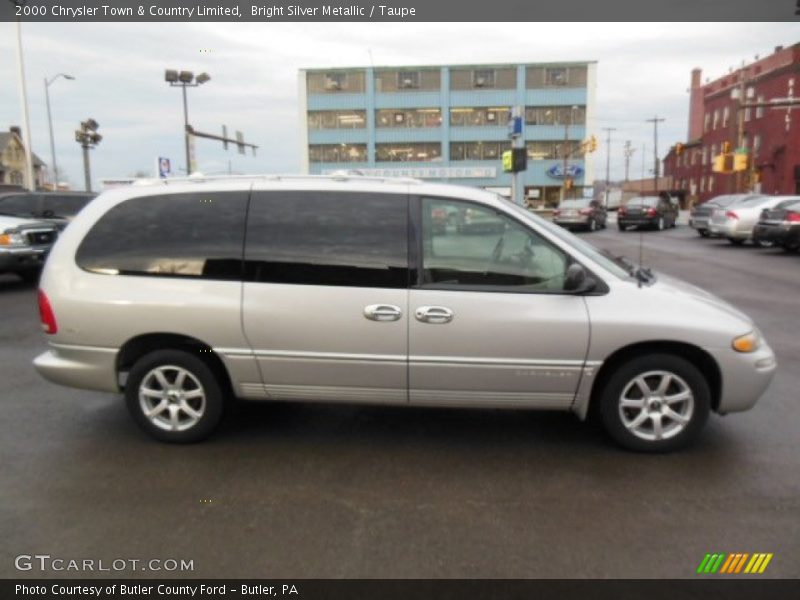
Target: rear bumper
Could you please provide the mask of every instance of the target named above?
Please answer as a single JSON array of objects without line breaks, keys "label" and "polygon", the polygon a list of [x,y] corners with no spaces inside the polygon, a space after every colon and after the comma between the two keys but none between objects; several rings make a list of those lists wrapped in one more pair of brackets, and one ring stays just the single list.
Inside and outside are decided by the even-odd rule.
[{"label": "rear bumper", "polygon": [[82,346],[62,345],[50,343],[50,349],[34,359],[33,363],[38,373],[51,382],[70,387],[110,392],[119,392],[116,370],[116,361],[117,349]]},{"label": "rear bumper", "polygon": [[691,228],[701,231],[708,231],[710,218],[701,216],[697,217],[690,217],[688,223]]},{"label": "rear bumper", "polygon": [[589,219],[584,217],[579,218],[562,218],[554,219],[553,223],[566,228],[573,227],[588,227],[589,223]]},{"label": "rear bumper", "polygon": [[730,349],[706,349],[716,361],[720,368],[722,377],[722,384],[721,395],[718,412],[722,414],[744,411],[753,407],[766,390],[772,380],[777,367],[775,356],[771,348],[765,343],[754,353],[740,353]]},{"label": "rear bumper", "polygon": [[624,217],[622,218],[618,217],[618,224],[625,227],[630,226],[653,226],[657,225],[659,217]]}]

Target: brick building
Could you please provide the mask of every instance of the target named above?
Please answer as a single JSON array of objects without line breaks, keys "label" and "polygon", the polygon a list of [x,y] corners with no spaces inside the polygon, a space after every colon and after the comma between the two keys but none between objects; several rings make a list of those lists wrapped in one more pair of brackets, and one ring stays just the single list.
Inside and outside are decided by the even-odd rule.
[{"label": "brick building", "polygon": [[[688,136],[679,156],[675,145],[664,159],[664,174],[673,178],[675,187],[692,200],[702,202],[720,194],[753,191],[769,194],[800,194],[800,42],[788,48],[776,47],[774,52],[713,81],[702,82],[701,69],[692,70],[691,79]],[[713,157],[721,154],[726,143],[732,148],[744,148],[752,158],[748,171],[737,174],[713,173]]]}]

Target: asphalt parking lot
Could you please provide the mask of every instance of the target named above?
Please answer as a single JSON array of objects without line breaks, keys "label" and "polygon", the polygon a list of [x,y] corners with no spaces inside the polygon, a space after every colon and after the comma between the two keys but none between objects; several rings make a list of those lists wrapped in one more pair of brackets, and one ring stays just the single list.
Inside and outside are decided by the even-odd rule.
[{"label": "asphalt parking lot", "polygon": [[[38,321],[34,287],[0,275],[0,547],[0,577],[42,576],[40,572],[21,573],[14,568],[15,555],[41,553],[67,558],[193,559],[195,569],[181,577],[374,578],[693,577],[706,552],[774,552],[765,577],[800,577],[800,349],[798,324],[800,301],[800,256],[700,238],[684,225],[672,231],[642,233],[643,263],[711,290],[751,314],[778,355],[779,369],[772,386],[752,412],[712,418],[699,443],[686,451],[663,456],[636,455],[615,448],[596,425],[582,423],[569,414],[338,406],[254,404],[236,405],[217,434],[205,444],[183,447],[158,444],[134,427],[119,397],[58,387],[40,379],[30,362],[46,346]],[[618,232],[614,223],[605,231],[585,235],[598,245],[637,258],[640,235]],[[159,577],[161,573],[122,572],[109,575]],[[43,576],[80,576],[75,573],[50,573]]]}]

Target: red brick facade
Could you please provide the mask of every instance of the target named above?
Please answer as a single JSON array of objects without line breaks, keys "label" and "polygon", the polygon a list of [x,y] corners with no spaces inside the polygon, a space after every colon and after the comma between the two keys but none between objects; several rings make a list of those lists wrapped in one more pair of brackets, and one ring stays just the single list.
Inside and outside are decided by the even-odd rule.
[{"label": "red brick facade", "polygon": [[[696,68],[692,73],[692,86],[690,94],[689,140],[684,143],[683,152],[678,157],[675,145],[664,160],[664,174],[673,178],[675,188],[683,190],[686,196],[701,202],[721,194],[755,190],[768,194],[800,194],[800,42],[788,48],[777,48],[774,53],[706,84],[701,84],[701,72]],[[726,141],[733,149],[743,145],[755,157],[750,172],[738,174],[721,174],[712,172],[713,156],[720,154]],[[788,99],[796,103],[793,108],[785,106],[778,108],[768,106],[747,108],[748,104],[768,103],[777,99]],[[741,110],[741,134],[740,138],[739,98],[744,89],[744,106]]]}]

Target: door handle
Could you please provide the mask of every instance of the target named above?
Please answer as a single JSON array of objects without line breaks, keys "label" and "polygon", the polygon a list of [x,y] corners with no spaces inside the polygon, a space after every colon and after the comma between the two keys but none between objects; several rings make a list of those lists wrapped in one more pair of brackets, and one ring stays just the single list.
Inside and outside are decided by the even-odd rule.
[{"label": "door handle", "polygon": [[367,319],[375,321],[396,321],[400,319],[402,315],[400,307],[394,305],[380,304],[374,304],[365,307],[364,311],[364,315]]},{"label": "door handle", "polygon": [[451,322],[454,317],[454,313],[450,308],[439,306],[421,306],[416,309],[415,316],[418,321],[431,324],[445,324]]}]

